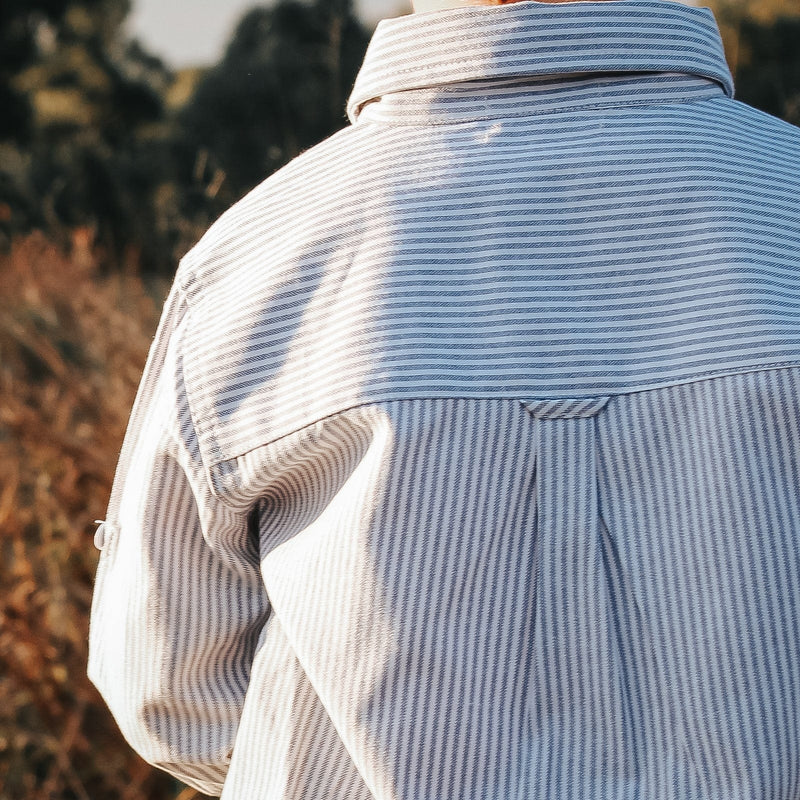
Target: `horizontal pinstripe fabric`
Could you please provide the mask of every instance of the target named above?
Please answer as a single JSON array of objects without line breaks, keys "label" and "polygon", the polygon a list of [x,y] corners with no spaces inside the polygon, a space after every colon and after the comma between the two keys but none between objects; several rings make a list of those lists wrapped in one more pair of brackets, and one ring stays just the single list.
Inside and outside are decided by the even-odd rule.
[{"label": "horizontal pinstripe fabric", "polygon": [[352,125],[275,174],[223,217],[180,265],[137,397],[109,506],[92,612],[89,671],[134,749],[202,791],[245,800],[800,800],[800,136],[799,130],[737,103],[711,13],[668,2],[615,2],[470,8],[384,22],[378,28],[348,106]]}]

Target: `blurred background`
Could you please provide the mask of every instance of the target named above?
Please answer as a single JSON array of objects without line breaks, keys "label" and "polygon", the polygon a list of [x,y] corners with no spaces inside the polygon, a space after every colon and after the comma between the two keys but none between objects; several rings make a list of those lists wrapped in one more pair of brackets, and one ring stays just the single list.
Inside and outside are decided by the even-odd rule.
[{"label": "blurred background", "polygon": [[[345,125],[344,105],[377,18],[408,12],[405,0],[286,0],[256,7],[248,0],[1,0],[0,21],[0,800],[190,800],[200,795],[145,765],[129,750],[85,675],[88,614],[97,555],[92,545],[93,519],[103,517],[125,424],[166,290],[178,261],[222,211],[289,159]],[[800,124],[800,0],[713,0],[740,99],[794,124]]]}]

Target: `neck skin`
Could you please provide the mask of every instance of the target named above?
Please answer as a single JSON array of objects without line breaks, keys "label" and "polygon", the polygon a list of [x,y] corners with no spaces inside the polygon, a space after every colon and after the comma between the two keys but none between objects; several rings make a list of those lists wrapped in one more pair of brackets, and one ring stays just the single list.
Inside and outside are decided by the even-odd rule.
[{"label": "neck skin", "polygon": [[[484,6],[488,5],[492,6],[503,5],[515,2],[519,2],[522,0],[413,0],[413,7],[415,12],[423,12],[440,10],[470,6]],[[555,2],[565,2],[568,0],[549,0]]]},{"label": "neck skin", "polygon": [[[522,1],[523,0],[413,0],[413,7],[415,12],[424,12],[441,10],[471,6],[499,6]],[[556,3],[571,2],[575,0],[540,0],[540,2]]]},{"label": "neck skin", "polygon": [[[499,6],[523,1],[521,0],[413,0],[414,12],[421,12],[434,11],[471,6]],[[694,6],[700,5],[698,0],[675,0],[685,5]],[[579,1],[581,0],[539,0],[539,2],[554,3],[562,3]]]}]

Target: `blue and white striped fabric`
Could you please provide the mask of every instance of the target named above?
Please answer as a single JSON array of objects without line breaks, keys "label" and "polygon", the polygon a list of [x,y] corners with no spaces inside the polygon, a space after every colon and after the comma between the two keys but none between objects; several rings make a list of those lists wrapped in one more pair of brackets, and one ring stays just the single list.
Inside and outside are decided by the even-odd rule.
[{"label": "blue and white striped fabric", "polygon": [[224,216],[181,264],[137,398],[111,498],[92,612],[89,670],[130,742],[145,758],[207,792],[241,800],[800,800],[800,131],[736,102],[711,13],[660,0],[470,8],[387,21],[379,26],[349,104],[352,125],[273,176]]}]

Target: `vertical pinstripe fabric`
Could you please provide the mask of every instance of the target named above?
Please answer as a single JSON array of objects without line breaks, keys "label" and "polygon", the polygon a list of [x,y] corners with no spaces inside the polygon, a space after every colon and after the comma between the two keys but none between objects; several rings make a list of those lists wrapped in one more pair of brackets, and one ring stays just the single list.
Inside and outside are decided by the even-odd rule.
[{"label": "vertical pinstripe fabric", "polygon": [[240,800],[800,800],[800,136],[796,129],[737,103],[711,13],[657,0],[472,8],[381,23],[348,106],[352,125],[270,178],[220,220],[180,266],[136,401],[110,502],[92,612],[89,671],[130,742],[144,757],[206,792]]}]

